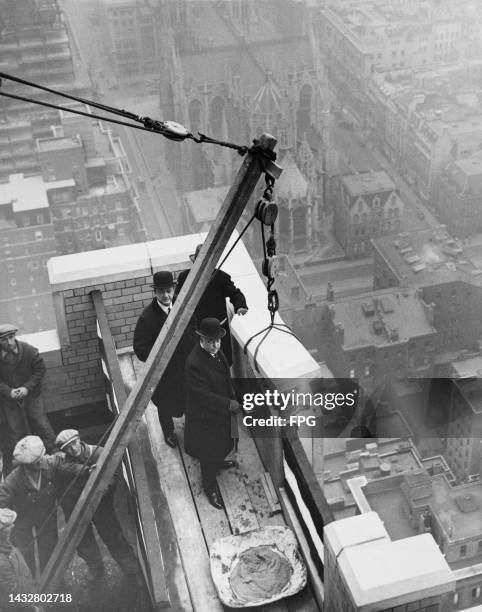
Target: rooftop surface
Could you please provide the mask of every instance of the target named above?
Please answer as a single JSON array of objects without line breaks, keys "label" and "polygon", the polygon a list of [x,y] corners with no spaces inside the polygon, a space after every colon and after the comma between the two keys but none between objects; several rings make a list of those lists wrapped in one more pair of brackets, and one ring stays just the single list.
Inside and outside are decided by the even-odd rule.
[{"label": "rooftop surface", "polygon": [[444,476],[434,476],[432,480],[433,504],[435,512],[446,531],[452,528],[451,540],[463,539],[473,537],[479,537],[482,532],[482,486],[480,482],[451,487]]},{"label": "rooftop surface", "polygon": [[76,186],[73,179],[69,179],[50,182],[44,182],[41,175],[26,177],[22,174],[12,174],[9,178],[9,183],[0,184],[0,205],[5,204],[12,203],[12,208],[15,213],[25,212],[49,207],[47,192],[49,189],[72,186]]},{"label": "rooftop surface", "polygon": [[[482,484],[478,482],[451,487],[444,475],[430,476],[431,498],[424,498],[419,502],[423,505],[429,504],[433,513],[438,519],[450,541],[462,540],[479,537],[482,532]],[[378,513],[392,539],[403,538],[415,533],[405,513],[401,511],[402,505],[405,498],[400,486],[400,482],[395,479],[387,479],[385,483],[386,488],[381,488],[378,482],[378,490],[374,491],[369,482],[365,490],[366,497],[372,509]]]},{"label": "rooftop surface", "polygon": [[343,570],[356,603],[362,605],[383,601],[388,601],[419,591],[419,598],[422,592],[432,593],[432,589],[438,594],[451,591],[455,583],[450,567],[430,534],[421,534],[395,541],[377,540],[358,546],[347,547],[339,555],[339,565]]},{"label": "rooftop surface", "polygon": [[37,140],[37,147],[40,152],[45,151],[61,150],[65,149],[78,148],[82,148],[82,144],[78,141],[71,137],[57,137],[55,138],[42,138]]},{"label": "rooftop surface", "polygon": [[225,198],[229,188],[228,186],[221,186],[206,189],[193,191],[185,193],[184,197],[187,203],[196,223],[201,223],[210,224],[214,219],[218,213]]},{"label": "rooftop surface", "polygon": [[367,500],[372,510],[378,513],[392,539],[397,540],[413,536],[419,533],[412,526],[403,508],[404,497],[399,485],[394,487],[371,493],[369,487],[365,487],[364,491]]},{"label": "rooftop surface", "polygon": [[336,558],[356,604],[360,606],[404,596],[415,591],[434,588],[439,593],[452,590],[454,586],[454,578],[444,557],[430,534],[423,534],[395,541],[391,541],[381,518],[374,512],[370,512],[336,521],[325,527],[325,544]]},{"label": "rooftop surface", "polygon": [[447,282],[459,280],[478,285],[482,284],[482,269],[477,268],[467,256],[460,243],[450,237],[443,225],[433,229],[419,231],[410,234],[406,233],[378,238],[372,241],[375,249],[382,257],[401,282],[410,286],[421,287],[442,284]]},{"label": "rooftop surface", "polygon": [[342,176],[342,182],[353,197],[360,195],[380,193],[386,191],[392,191],[396,189],[396,185],[395,184],[385,171],[377,171],[373,172],[369,172]]},{"label": "rooftop surface", "polygon": [[276,193],[283,197],[294,199],[306,197],[308,193],[308,182],[300,170],[292,156],[288,151],[281,161],[283,168],[283,172],[277,181],[276,186]]},{"label": "rooftop surface", "polygon": [[[330,306],[334,315],[333,319],[334,323],[342,323],[344,330],[344,338],[343,347],[347,350],[365,346],[375,346],[380,347],[389,345],[395,342],[406,342],[411,338],[433,334],[435,330],[429,322],[426,312],[415,290],[402,290],[393,289],[374,292],[338,301]],[[395,329],[398,333],[398,338],[394,337]]]}]

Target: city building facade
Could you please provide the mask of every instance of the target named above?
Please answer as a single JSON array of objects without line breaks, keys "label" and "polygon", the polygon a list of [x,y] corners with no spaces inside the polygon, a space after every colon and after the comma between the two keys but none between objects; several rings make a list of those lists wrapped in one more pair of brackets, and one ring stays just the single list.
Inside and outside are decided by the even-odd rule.
[{"label": "city building facade", "polygon": [[371,255],[371,238],[400,231],[400,221],[403,211],[403,204],[395,184],[385,171],[374,171],[367,173],[339,176],[338,199],[334,212],[334,230],[335,236],[349,258],[364,257]]}]

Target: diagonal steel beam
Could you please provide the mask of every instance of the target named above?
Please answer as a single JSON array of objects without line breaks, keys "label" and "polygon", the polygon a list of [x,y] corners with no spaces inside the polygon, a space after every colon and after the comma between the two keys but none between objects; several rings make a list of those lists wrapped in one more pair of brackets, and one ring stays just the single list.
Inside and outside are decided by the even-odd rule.
[{"label": "diagonal steel beam", "polygon": [[195,307],[211,279],[215,267],[262,174],[267,172],[276,177],[282,172],[279,167],[262,154],[273,150],[277,140],[268,134],[262,134],[257,148],[251,149],[240,168],[191,271],[187,278],[170,315],[158,336],[143,370],[120,413],[106,442],[95,469],[91,474],[81,495],[41,577],[41,592],[53,592],[63,578],[65,570],[98,506],[133,435],[158,382],[172,357],[174,351],[194,312]]}]

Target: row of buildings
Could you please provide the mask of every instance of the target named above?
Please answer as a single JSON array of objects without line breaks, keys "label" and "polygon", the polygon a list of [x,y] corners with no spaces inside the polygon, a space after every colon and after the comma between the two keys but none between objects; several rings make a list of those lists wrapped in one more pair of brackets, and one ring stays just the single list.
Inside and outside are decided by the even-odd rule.
[{"label": "row of buildings", "polygon": [[[24,333],[52,328],[54,319],[46,265],[51,256],[96,249],[143,240],[145,236],[138,210],[136,193],[129,180],[130,168],[120,139],[95,120],[31,104],[27,101],[0,97],[0,273],[3,279],[0,303],[0,319],[15,321]],[[0,4],[0,65],[3,72],[67,93],[81,95],[89,94],[90,85],[71,37],[69,28],[56,0],[3,0]],[[59,103],[59,98],[50,93],[5,79],[1,87],[8,93],[34,99]],[[89,114],[88,106],[64,101],[64,105]]]},{"label": "row of buildings", "polygon": [[3,320],[14,320],[25,331],[48,330],[54,321],[46,266],[49,258],[57,254],[73,253],[142,241],[145,235],[137,204],[136,193],[129,180],[129,167],[121,141],[96,120],[62,114],[52,137],[36,139],[36,155],[41,171],[37,174],[12,173],[6,182],[0,184],[0,269],[3,280],[0,315]]},{"label": "row of buildings", "polygon": [[480,37],[480,15],[476,5],[452,2],[396,3],[373,0],[354,2],[329,2],[314,12],[317,16],[317,41],[326,63],[326,70],[339,101],[351,114],[362,139],[372,141],[394,163],[401,174],[415,189],[423,200],[439,210],[441,218],[456,236],[465,236],[481,230],[482,226],[477,210],[476,199],[481,192],[476,180],[480,175],[479,157],[482,140],[480,107],[481,89],[482,47]]}]

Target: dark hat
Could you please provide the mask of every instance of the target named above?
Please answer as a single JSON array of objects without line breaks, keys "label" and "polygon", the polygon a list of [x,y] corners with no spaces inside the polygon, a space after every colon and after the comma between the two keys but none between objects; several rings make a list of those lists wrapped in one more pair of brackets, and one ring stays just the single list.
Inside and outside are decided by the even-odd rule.
[{"label": "dark hat", "polygon": [[18,328],[15,326],[11,324],[1,324],[0,327],[0,338],[8,336],[17,332]]},{"label": "dark hat", "polygon": [[174,279],[173,274],[169,271],[159,271],[153,274],[153,283],[150,287],[155,288],[162,289],[174,287],[176,283]]},{"label": "dark hat", "polygon": [[194,253],[189,256],[192,262],[194,262],[198,255],[203,245],[202,243],[197,245]]},{"label": "dark hat", "polygon": [[200,322],[199,329],[195,331],[198,335],[202,336],[211,340],[220,339],[226,335],[226,330],[222,326],[220,322],[217,318],[205,318]]}]

